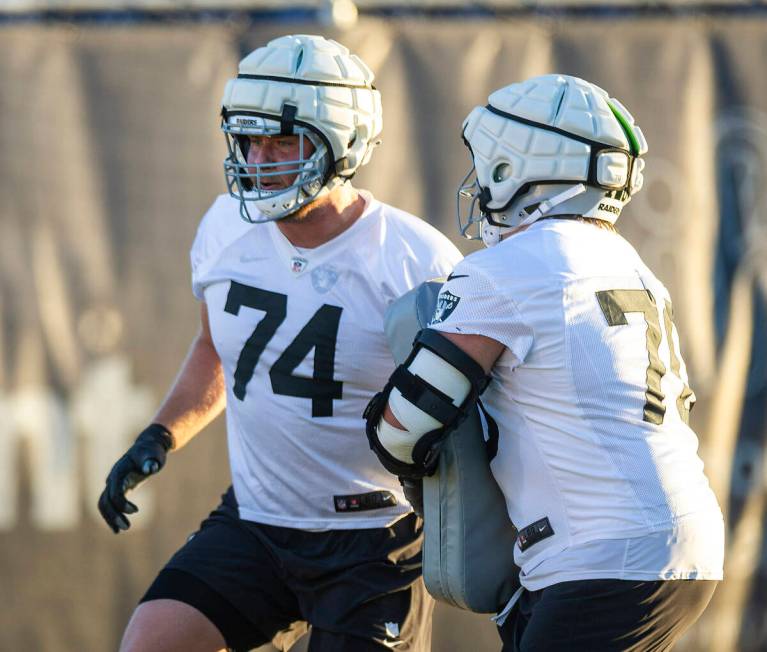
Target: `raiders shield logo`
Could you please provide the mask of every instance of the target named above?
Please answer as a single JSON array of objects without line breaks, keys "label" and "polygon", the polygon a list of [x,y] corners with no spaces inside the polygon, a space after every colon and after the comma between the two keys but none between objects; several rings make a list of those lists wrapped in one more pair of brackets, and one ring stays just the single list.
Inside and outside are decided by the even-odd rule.
[{"label": "raiders shield logo", "polygon": [[434,316],[429,325],[440,323],[447,319],[450,315],[454,311],[461,298],[446,290],[443,290],[440,294],[438,298]]},{"label": "raiders shield logo", "polygon": [[313,270],[311,276],[313,286],[316,291],[323,294],[331,290],[337,281],[338,279],[338,272],[332,265],[323,265]]}]

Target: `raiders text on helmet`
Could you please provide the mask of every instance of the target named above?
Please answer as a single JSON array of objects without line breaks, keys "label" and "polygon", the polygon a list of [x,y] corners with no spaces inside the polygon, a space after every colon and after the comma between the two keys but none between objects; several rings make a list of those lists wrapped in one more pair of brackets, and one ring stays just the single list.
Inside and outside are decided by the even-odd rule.
[{"label": "raiders text on helmet", "polygon": [[[278,38],[251,53],[240,62],[238,76],[227,83],[222,104],[222,128],[227,138],[228,154],[224,166],[229,193],[241,200],[241,217],[252,222],[275,220],[286,216],[353,176],[357,169],[368,161],[382,129],[382,115],[380,95],[373,85],[374,75],[362,61],[337,42],[319,36],[295,35]],[[295,161],[247,163],[249,136],[293,135],[304,136],[314,145],[314,151],[304,153],[304,138],[300,138],[300,153]],[[288,188],[268,189],[270,179],[295,175],[295,180]]]},{"label": "raiders text on helmet", "polygon": [[[642,186],[643,154],[648,150],[643,134],[628,111],[599,87],[576,77],[551,73],[505,87],[491,94],[486,107],[476,107],[463,122],[463,137],[472,154],[473,166],[461,184],[458,193],[458,218],[460,232],[467,237],[481,237],[487,246],[498,242],[505,230],[528,224],[545,215],[579,215],[615,222],[623,207]],[[469,234],[469,228],[476,223],[478,235]],[[464,215],[463,202],[468,198],[468,214]]]}]

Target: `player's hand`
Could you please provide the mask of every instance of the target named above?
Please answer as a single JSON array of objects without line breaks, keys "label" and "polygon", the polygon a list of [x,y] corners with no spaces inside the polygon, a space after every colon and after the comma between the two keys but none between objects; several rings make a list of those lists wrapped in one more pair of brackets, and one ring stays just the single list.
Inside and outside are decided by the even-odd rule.
[{"label": "player's hand", "polygon": [[418,516],[423,519],[424,515],[423,498],[423,483],[422,479],[400,477],[399,479],[402,486],[405,497],[411,505]]},{"label": "player's hand", "polygon": [[106,486],[99,499],[98,506],[100,513],[113,532],[118,533],[131,527],[126,515],[138,512],[137,506],[126,499],[125,494],[136,487],[148,477],[160,471],[165,464],[167,451],[173,446],[173,436],[164,426],[155,423],[147,427],[138,437],[133,445],[113,466],[106,480]]}]

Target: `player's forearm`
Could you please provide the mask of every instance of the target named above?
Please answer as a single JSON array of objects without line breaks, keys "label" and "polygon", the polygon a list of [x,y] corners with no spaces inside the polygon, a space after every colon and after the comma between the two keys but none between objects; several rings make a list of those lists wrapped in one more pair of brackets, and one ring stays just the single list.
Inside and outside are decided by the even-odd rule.
[{"label": "player's forearm", "polygon": [[154,422],[160,423],[170,430],[174,438],[174,450],[182,447],[224,410],[226,402],[224,380],[220,360],[211,342],[201,334],[195,339],[176,379],[154,418]]}]

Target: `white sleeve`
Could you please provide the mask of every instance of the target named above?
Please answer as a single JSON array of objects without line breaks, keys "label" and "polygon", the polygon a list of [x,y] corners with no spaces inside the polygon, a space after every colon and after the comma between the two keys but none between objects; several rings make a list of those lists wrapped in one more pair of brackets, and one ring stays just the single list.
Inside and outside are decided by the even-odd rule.
[{"label": "white sleeve", "polygon": [[400,232],[397,228],[389,228],[379,249],[381,258],[378,270],[375,264],[371,265],[375,277],[381,284],[386,302],[390,303],[410,290],[429,280],[446,276],[463,256],[450,240],[428,225],[422,223],[419,229],[411,229]]},{"label": "white sleeve", "polygon": [[193,294],[201,302],[204,298],[203,294],[204,286],[201,281],[202,271],[206,257],[206,237],[205,220],[203,219],[199,226],[193,243],[190,252],[191,280]]},{"label": "white sleeve", "polygon": [[533,344],[533,330],[530,324],[526,322],[518,306],[511,296],[496,286],[492,279],[467,261],[462,261],[456,267],[440,291],[434,316],[428,327],[437,331],[461,334],[482,335],[498,341],[510,350],[520,364],[524,361]]},{"label": "white sleeve", "polygon": [[239,205],[233,205],[234,200],[227,195],[220,195],[213,203],[203,217],[198,228],[196,236],[190,251],[190,256],[192,291],[198,300],[204,300],[204,290],[209,281],[209,275],[218,258],[227,245],[252,226],[239,219]]},{"label": "white sleeve", "polygon": [[432,250],[433,255],[425,271],[425,275],[427,280],[435,278],[446,277],[462,259],[463,257],[459,250],[445,237],[439,234],[440,236]]},{"label": "white sleeve", "polygon": [[410,289],[419,285],[425,281],[446,276],[462,258],[462,255],[447,237],[429,225],[418,218],[411,218],[419,221],[409,225],[410,231],[401,231],[396,239],[392,239],[392,243],[398,243],[390,249],[390,263],[395,268],[400,268],[404,273],[401,280],[406,284],[400,290],[399,294],[403,294]]}]

